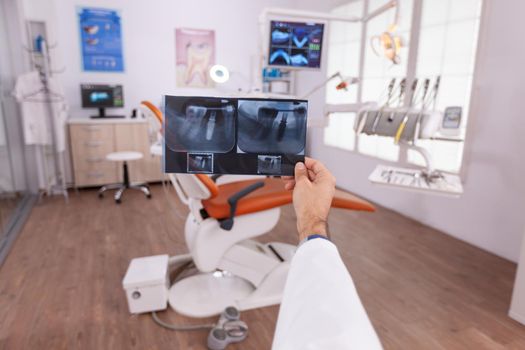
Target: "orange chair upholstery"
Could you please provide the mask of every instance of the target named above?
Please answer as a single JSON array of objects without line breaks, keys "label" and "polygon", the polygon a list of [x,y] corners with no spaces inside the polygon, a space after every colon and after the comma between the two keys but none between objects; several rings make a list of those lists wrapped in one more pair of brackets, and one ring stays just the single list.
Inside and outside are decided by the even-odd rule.
[{"label": "orange chair upholstery", "polygon": [[162,126],[163,121],[163,117],[162,113],[159,109],[159,108],[155,106],[155,105],[148,101],[142,101],[141,104],[145,105],[149,109],[151,110]]},{"label": "orange chair upholstery", "polygon": [[[229,183],[217,186],[210,178],[204,175],[198,175],[199,179],[202,181],[212,194],[210,198],[202,201],[203,206],[209,216],[218,219],[227,219],[230,215],[230,207],[228,200],[232,195],[249,186],[261,181],[264,181],[264,186],[252,192],[238,201],[235,216],[262,211],[292,203],[292,192],[285,189],[283,180],[275,178],[269,178],[258,180],[248,180]],[[376,210],[372,204],[351,194],[338,190],[333,200],[332,207],[353,210],[368,211],[372,212]],[[203,181],[205,176],[207,180]]]}]

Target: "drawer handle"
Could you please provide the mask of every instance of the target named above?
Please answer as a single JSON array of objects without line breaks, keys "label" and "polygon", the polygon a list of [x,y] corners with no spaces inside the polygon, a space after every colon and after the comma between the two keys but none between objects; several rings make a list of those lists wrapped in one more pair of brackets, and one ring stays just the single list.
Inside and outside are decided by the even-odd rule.
[{"label": "drawer handle", "polygon": [[101,141],[92,141],[90,142],[85,142],[84,145],[88,147],[99,147],[103,145],[105,143]]},{"label": "drawer handle", "polygon": [[88,158],[86,159],[88,163],[89,162],[93,163],[96,162],[100,162],[104,160],[103,158],[99,157],[91,157],[93,158]]},{"label": "drawer handle", "polygon": [[88,173],[88,177],[91,178],[100,178],[104,176],[104,173],[96,172],[98,173]]}]

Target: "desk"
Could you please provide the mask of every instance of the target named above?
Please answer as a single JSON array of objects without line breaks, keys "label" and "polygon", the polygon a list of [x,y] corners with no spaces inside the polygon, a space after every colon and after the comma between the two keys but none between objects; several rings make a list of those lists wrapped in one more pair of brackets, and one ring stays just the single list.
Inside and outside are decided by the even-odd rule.
[{"label": "desk", "polygon": [[115,163],[107,161],[105,157],[108,153],[122,151],[134,151],[141,152],[144,157],[140,160],[129,163],[130,177],[131,182],[154,182],[163,180],[161,164],[161,157],[151,156],[147,121],[143,119],[99,119],[73,118],[68,121],[68,125],[71,148],[75,187],[97,186],[120,182],[122,178],[122,168]]}]

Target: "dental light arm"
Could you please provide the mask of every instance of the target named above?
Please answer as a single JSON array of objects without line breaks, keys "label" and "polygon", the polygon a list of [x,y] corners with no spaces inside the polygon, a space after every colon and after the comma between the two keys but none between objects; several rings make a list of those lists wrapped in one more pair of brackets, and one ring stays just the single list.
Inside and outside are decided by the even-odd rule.
[{"label": "dental light arm", "polygon": [[351,85],[359,83],[359,79],[358,78],[350,77],[345,77],[339,72],[337,72],[332,75],[323,81],[323,82],[316,86],[307,93],[305,95],[301,96],[301,99],[305,99],[312,95],[314,93],[322,88],[335,78],[339,78],[341,81],[336,87],[337,90],[347,90],[348,85]]},{"label": "dental light arm", "polygon": [[228,203],[230,207],[230,216],[226,219],[222,220],[220,223],[220,227],[224,230],[228,231],[232,229],[238,201],[244,197],[245,197],[256,190],[264,186],[264,182],[260,181],[248,186],[245,188],[234,194],[228,199]]}]

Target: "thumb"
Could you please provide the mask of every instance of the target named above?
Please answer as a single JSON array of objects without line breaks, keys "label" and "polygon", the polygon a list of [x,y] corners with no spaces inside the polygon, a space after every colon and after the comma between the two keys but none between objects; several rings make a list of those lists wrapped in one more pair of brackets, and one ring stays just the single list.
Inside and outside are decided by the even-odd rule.
[{"label": "thumb", "polygon": [[306,167],[304,163],[300,162],[297,162],[295,166],[295,178],[296,182],[300,181],[304,179],[309,180]]}]

